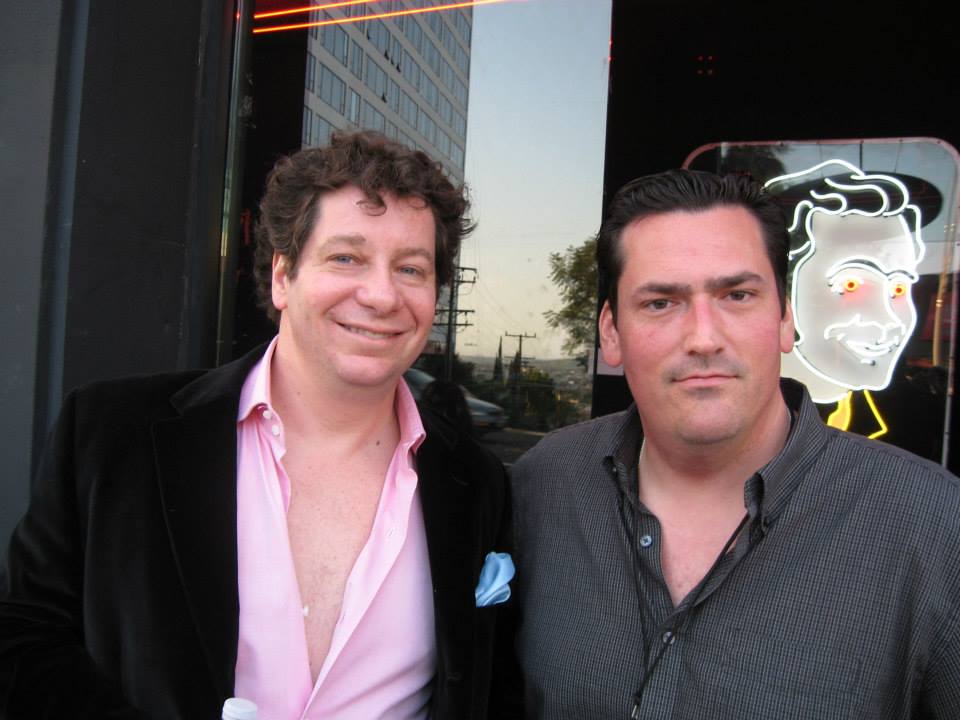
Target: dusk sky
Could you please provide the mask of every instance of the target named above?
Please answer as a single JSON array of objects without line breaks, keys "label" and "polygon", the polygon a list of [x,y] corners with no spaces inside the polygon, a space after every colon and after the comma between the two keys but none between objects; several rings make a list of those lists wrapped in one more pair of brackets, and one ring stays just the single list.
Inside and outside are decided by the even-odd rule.
[{"label": "dusk sky", "polygon": [[[475,310],[467,319],[474,325],[459,332],[458,351],[461,355],[494,355],[503,332],[537,334],[537,340],[524,340],[524,354],[546,359],[562,357],[563,334],[547,327],[542,314],[557,305],[558,292],[548,276],[548,255],[583,241],[596,232],[600,222],[610,29],[610,0],[531,0],[476,7],[474,11],[465,179],[472,192],[474,218],[480,223],[476,232],[463,246],[460,265],[478,269],[477,284],[461,286],[460,308]],[[504,355],[515,353],[517,339],[504,339]]]}]

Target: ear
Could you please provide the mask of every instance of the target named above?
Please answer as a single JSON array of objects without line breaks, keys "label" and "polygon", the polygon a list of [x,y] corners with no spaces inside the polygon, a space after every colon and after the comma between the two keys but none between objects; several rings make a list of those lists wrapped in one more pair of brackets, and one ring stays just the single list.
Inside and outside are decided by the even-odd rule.
[{"label": "ear", "polygon": [[607,364],[613,367],[621,366],[622,360],[622,354],[619,337],[609,300],[607,300],[602,307],[599,320],[600,345],[604,360]]},{"label": "ear", "polygon": [[283,311],[287,306],[287,291],[290,280],[287,269],[287,257],[275,251],[272,262],[272,275],[271,292],[273,305],[279,311]]},{"label": "ear", "polygon": [[787,298],[785,306],[785,311],[780,322],[780,349],[782,353],[789,353],[793,349],[795,337],[795,326],[791,302]]}]

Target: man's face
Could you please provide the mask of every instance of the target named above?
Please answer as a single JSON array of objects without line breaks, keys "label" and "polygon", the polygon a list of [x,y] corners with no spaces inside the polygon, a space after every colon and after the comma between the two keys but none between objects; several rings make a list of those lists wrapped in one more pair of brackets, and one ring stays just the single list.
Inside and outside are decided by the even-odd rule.
[{"label": "man's face", "polygon": [[422,350],[433,323],[436,299],[435,250],[435,222],[431,210],[418,200],[384,194],[385,210],[371,207],[360,189],[348,186],[322,196],[312,232],[300,254],[294,278],[290,276],[284,256],[274,257],[272,293],[274,305],[281,312],[279,350],[299,373],[309,373],[313,380],[335,392],[345,388],[378,387],[388,393]]},{"label": "man's face", "polygon": [[916,313],[911,297],[911,288],[917,277],[917,259],[914,243],[902,217],[841,216],[818,213],[811,216],[810,232],[815,240],[814,251],[799,261],[794,272],[792,293],[799,337],[795,352],[810,370],[833,382],[851,389],[881,389],[887,385],[896,363],[916,325]]},{"label": "man's face", "polygon": [[625,266],[618,285],[619,301],[616,324],[607,303],[600,316],[601,345],[606,361],[613,366],[622,365],[648,437],[658,436],[690,445],[706,445],[766,432],[782,421],[783,407],[779,390],[780,353],[791,349],[794,331],[790,309],[782,316],[773,270],[766,254],[760,225],[753,215],[743,207],[722,206],[699,212],[677,211],[649,216],[626,226],[620,241]]}]

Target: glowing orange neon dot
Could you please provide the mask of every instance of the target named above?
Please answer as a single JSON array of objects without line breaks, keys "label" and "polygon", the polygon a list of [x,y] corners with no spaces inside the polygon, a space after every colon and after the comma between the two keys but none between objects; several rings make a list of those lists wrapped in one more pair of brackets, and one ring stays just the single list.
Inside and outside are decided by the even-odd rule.
[{"label": "glowing orange neon dot", "polygon": [[900,297],[906,295],[907,288],[904,283],[896,283],[893,288],[892,293],[894,297]]},{"label": "glowing orange neon dot", "polygon": [[843,286],[845,291],[849,292],[853,292],[859,287],[860,283],[856,279],[852,278],[847,278],[849,279],[845,280]]}]

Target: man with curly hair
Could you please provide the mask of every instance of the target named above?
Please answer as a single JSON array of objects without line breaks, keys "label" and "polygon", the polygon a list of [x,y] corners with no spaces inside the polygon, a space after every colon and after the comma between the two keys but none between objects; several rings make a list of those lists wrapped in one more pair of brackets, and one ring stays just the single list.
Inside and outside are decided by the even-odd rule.
[{"label": "man with curly hair", "polygon": [[479,607],[474,594],[487,552],[501,548],[507,511],[503,469],[491,455],[426,409],[420,413],[401,377],[423,348],[432,326],[438,289],[450,280],[460,240],[471,229],[464,217],[468,202],[431,159],[370,132],[337,134],[327,148],[303,150],[279,161],[268,178],[257,230],[256,272],[260,302],[280,328],[270,344],[218,369],[98,383],[71,393],[64,405],[27,514],[13,536],[9,561],[10,590],[0,604],[0,713],[5,717],[214,718],[227,697],[254,700],[262,718],[485,718],[497,607]]}]

